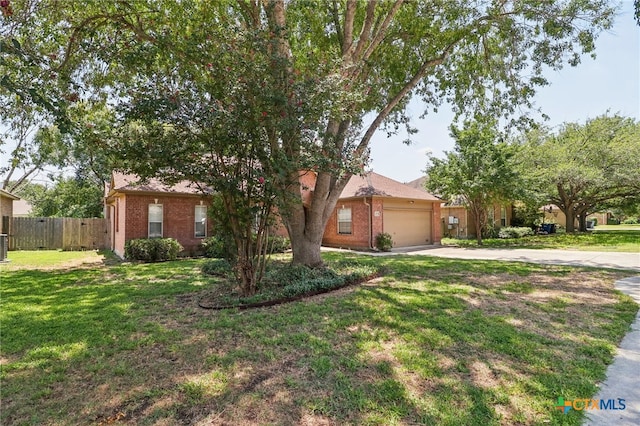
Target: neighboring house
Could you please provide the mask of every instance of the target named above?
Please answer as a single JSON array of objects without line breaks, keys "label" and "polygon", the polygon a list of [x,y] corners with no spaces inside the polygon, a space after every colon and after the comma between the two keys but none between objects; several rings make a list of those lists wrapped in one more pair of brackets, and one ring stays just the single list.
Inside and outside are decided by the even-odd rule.
[{"label": "neighboring house", "polygon": [[14,216],[14,202],[21,199],[19,197],[7,191],[0,189],[0,216],[1,220],[0,233],[3,234],[10,234],[10,218]]},{"label": "neighboring house", "polygon": [[440,225],[440,206],[441,200],[423,190],[419,190],[373,172],[369,172],[362,176],[354,175],[346,185],[326,226],[322,243],[327,246],[361,249],[374,248],[376,235],[384,232],[391,235],[394,247],[403,247],[434,244],[438,244],[441,238]]},{"label": "neighboring house", "polygon": [[176,238],[184,248],[185,253],[192,254],[199,252],[202,239],[210,235],[212,227],[208,216],[210,205],[210,197],[204,195],[197,186],[188,182],[182,182],[172,186],[166,185],[155,179],[141,181],[137,176],[113,172],[110,183],[105,190],[105,216],[110,222],[110,245],[115,254],[124,258],[124,249],[126,241],[139,238]]},{"label": "neighboring house", "polygon": [[20,199],[13,202],[13,217],[28,217],[31,213],[33,208],[30,202],[24,199]]},{"label": "neighboring house", "polygon": [[[558,206],[551,204],[541,207],[540,209],[544,214],[544,223],[555,223],[562,227],[566,227],[566,215]],[[587,215],[587,221],[596,219],[596,225],[606,225],[613,217],[612,212],[598,212]],[[574,225],[577,229],[579,225],[578,217],[574,219]]]},{"label": "neighboring house", "polygon": [[[476,222],[472,213],[457,199],[449,203],[444,203],[441,207],[441,211],[443,235],[452,238],[476,238]],[[487,223],[497,229],[503,227],[510,226],[513,214],[513,208],[511,204],[504,204],[496,203],[487,210]]]},{"label": "neighboring house", "polygon": [[[473,216],[463,204],[461,198],[458,197],[455,199],[441,204],[440,208],[442,237],[461,238],[476,238],[475,220]],[[496,228],[500,228],[506,226],[510,226],[513,215],[513,205],[509,203],[504,204],[496,203],[487,211],[487,222]],[[426,192],[425,183],[428,177],[424,176],[405,184],[407,185]]]}]

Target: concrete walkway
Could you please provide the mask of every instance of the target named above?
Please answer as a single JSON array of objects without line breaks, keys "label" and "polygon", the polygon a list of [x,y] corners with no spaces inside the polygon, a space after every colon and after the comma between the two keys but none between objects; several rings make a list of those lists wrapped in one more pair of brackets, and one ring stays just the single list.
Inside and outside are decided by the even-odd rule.
[{"label": "concrete walkway", "polygon": [[[613,363],[608,367],[605,381],[600,385],[600,389],[594,399],[614,399],[618,405],[618,398],[625,400],[626,409],[622,410],[598,410],[586,411],[587,419],[583,425],[588,426],[636,426],[640,424],[640,311],[639,311],[629,333],[623,339],[618,349]],[[640,276],[620,280],[615,283],[616,288],[634,298],[636,302],[640,304]]]},{"label": "concrete walkway", "polygon": [[[618,349],[613,363],[608,367],[605,380],[600,386],[600,390],[593,399],[615,400],[617,409],[622,407],[617,399],[624,399],[625,410],[591,410],[585,411],[587,418],[583,426],[640,426],[640,311],[639,311],[629,333],[626,334]],[[431,246],[424,246],[391,250],[387,253],[369,253],[375,256],[384,256],[404,254],[409,255],[422,255],[447,258],[516,261],[540,264],[550,264],[619,269],[640,271],[640,253],[621,253],[553,250],[507,249],[462,248]],[[640,276],[616,281],[615,288],[629,295],[640,305]]]}]

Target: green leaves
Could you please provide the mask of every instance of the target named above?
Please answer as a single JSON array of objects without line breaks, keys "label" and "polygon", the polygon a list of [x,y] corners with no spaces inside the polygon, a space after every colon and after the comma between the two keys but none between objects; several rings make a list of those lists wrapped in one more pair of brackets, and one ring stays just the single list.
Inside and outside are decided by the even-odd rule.
[{"label": "green leaves", "polygon": [[618,204],[625,198],[636,197],[640,190],[640,130],[640,125],[632,119],[619,116],[604,115],[588,120],[584,123],[566,123],[556,134],[535,132],[529,133],[522,147],[521,169],[523,174],[537,190],[546,195],[547,201],[557,205],[564,211],[568,210],[571,223],[567,222],[567,228],[572,230],[574,214],[583,216],[604,209],[613,204]]}]

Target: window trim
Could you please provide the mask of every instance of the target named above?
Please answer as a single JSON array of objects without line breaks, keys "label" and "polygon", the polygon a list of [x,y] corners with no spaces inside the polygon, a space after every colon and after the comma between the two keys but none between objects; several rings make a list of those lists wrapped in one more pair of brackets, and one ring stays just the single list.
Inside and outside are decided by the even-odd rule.
[{"label": "window trim", "polygon": [[[163,238],[164,232],[164,228],[163,224],[164,218],[164,211],[163,204],[155,203],[150,203],[148,206],[148,216],[147,220],[148,224],[148,238]],[[160,207],[160,216],[161,214],[160,222],[155,221],[153,222],[151,220],[151,211],[152,207]],[[151,235],[151,224],[154,223],[160,223],[160,235]]]},{"label": "window trim", "polygon": [[[336,218],[337,216],[337,234],[342,235],[352,235],[353,233],[353,226],[352,209],[353,208],[349,207],[338,208]],[[341,220],[340,215],[341,211],[348,211],[349,215],[349,216],[348,220]],[[349,232],[341,232],[341,223],[343,224],[348,222],[349,226]]]},{"label": "window trim", "polygon": [[[208,210],[206,205],[196,205],[194,208],[194,238],[206,238],[207,236],[207,216]],[[204,234],[202,235],[198,235],[197,229],[198,219],[198,210],[202,210],[203,209],[204,211],[204,216],[202,220],[204,221]]]}]

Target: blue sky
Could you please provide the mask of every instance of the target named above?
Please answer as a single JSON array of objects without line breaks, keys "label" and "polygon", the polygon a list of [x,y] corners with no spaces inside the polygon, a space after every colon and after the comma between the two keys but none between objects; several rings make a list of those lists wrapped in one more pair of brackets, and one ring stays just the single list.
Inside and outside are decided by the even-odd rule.
[{"label": "blue sky", "polygon": [[[566,122],[583,122],[588,118],[593,118],[609,111],[640,120],[640,29],[633,17],[633,1],[626,0],[621,3],[620,15],[616,19],[613,27],[609,32],[601,34],[596,43],[596,60],[584,55],[581,64],[576,67],[565,66],[561,71],[549,71],[546,76],[551,84],[539,90],[535,98],[535,105],[551,118],[545,124],[554,127]],[[452,149],[454,142],[450,137],[448,128],[453,117],[452,113],[444,107],[436,114],[430,114],[424,119],[418,119],[424,108],[419,101],[411,103],[409,112],[413,118],[412,125],[420,130],[418,134],[412,136],[414,143],[408,147],[402,143],[406,135],[388,138],[384,131],[377,131],[372,140],[370,169],[403,183],[421,177],[428,161],[426,152],[431,151],[436,157],[442,157],[443,151]]]}]

